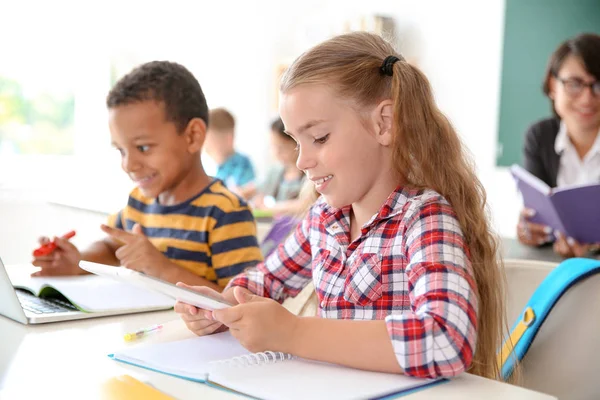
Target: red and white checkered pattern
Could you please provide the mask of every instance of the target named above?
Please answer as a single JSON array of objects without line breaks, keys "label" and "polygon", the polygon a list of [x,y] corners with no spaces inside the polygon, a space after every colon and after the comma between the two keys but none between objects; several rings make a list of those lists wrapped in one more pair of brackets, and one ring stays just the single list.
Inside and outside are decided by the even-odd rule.
[{"label": "red and white checkered pattern", "polygon": [[477,323],[477,302],[473,274],[462,232],[453,209],[443,197],[431,190],[421,191],[398,188],[389,197],[378,213],[362,227],[360,237],[350,243],[350,206],[335,210],[320,199],[293,233],[265,262],[233,279],[228,286],[242,286],[259,295],[282,301],[287,297],[297,295],[309,281],[313,280],[319,301],[319,315],[324,318],[363,320],[385,320],[390,338],[399,364],[407,375],[422,377],[453,376],[467,369],[471,363],[475,347]]}]

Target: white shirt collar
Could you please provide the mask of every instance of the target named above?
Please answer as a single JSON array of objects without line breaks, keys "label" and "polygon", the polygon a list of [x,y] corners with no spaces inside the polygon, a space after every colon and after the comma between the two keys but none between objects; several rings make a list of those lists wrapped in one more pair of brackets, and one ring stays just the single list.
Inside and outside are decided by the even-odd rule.
[{"label": "white shirt collar", "polygon": [[[568,148],[575,149],[569,138],[567,133],[566,124],[561,120],[558,133],[555,142],[554,146],[556,154],[560,154]],[[585,159],[595,154],[600,154],[600,130],[594,143],[589,152],[587,153]]]},{"label": "white shirt collar", "polygon": [[563,121],[561,121],[558,133],[556,137],[554,146],[556,154],[560,154],[571,144],[567,134],[566,127],[566,126]]}]

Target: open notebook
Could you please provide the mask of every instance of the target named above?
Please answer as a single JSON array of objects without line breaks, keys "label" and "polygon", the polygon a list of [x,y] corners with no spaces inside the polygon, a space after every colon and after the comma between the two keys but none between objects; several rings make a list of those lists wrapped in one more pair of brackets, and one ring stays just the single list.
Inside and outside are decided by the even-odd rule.
[{"label": "open notebook", "polygon": [[108,312],[124,310],[140,310],[167,309],[173,307],[174,300],[164,295],[99,276],[91,275],[56,277],[30,277],[31,269],[14,266],[7,269],[14,288],[26,290],[38,297],[47,298],[65,298],[81,311],[93,313]]},{"label": "open notebook", "polygon": [[328,400],[333,397],[337,399],[364,399],[396,397],[445,381],[417,379],[400,375],[365,371],[292,357],[282,353],[250,353],[239,344],[227,331],[219,334],[128,349],[109,356],[116,360],[170,375],[219,387],[263,399],[318,399]]}]

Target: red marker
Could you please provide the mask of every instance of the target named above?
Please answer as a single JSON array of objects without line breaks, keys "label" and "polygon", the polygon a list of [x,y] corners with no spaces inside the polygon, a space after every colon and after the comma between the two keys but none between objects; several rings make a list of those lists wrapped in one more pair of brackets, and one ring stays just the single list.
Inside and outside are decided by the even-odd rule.
[{"label": "red marker", "polygon": [[[38,249],[34,250],[33,255],[35,257],[45,256],[51,254],[57,247],[56,243],[53,241],[40,246]],[[68,239],[69,239],[75,236],[76,232],[74,231],[70,231],[61,238]]]}]

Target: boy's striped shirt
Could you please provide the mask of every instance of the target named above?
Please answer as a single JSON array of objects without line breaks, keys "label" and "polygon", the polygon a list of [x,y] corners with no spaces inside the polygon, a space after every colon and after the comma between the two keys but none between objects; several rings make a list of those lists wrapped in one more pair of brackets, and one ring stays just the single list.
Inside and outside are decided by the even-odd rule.
[{"label": "boy's striped shirt", "polygon": [[246,203],[228,190],[220,180],[216,180],[199,194],[186,202],[171,206],[164,206],[157,203],[156,199],[146,198],[137,187],[130,193],[128,205],[118,213],[109,218],[109,226],[130,231],[135,223],[140,224],[144,233],[161,252],[174,263],[192,272],[224,287],[231,278],[245,269],[258,263],[262,258],[256,235],[256,224],[251,212]]}]

